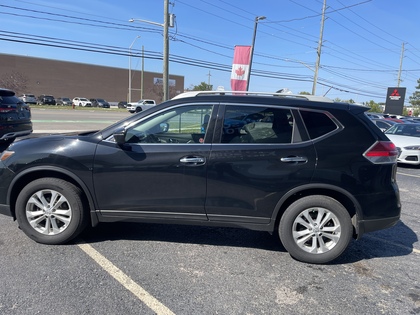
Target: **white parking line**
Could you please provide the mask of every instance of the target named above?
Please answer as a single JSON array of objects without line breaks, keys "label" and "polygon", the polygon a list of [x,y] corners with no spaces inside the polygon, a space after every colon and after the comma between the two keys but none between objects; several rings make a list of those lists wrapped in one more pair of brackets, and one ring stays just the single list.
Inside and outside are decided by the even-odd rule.
[{"label": "white parking line", "polygon": [[153,311],[158,315],[174,315],[174,313],[145,290],[141,286],[136,283],[127,275],[117,267],[110,261],[88,244],[83,243],[79,243],[78,246],[108,273],[118,281],[122,285],[133,294]]},{"label": "white parking line", "polygon": [[413,177],[420,178],[420,175],[409,174],[405,173],[397,172],[398,175],[403,175]]}]

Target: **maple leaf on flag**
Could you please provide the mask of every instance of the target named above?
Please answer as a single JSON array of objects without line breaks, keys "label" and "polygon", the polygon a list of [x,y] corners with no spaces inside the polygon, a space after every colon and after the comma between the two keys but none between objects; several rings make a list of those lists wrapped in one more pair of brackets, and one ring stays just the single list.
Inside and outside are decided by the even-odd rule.
[{"label": "maple leaf on flag", "polygon": [[239,76],[243,76],[245,72],[245,70],[241,67],[239,67],[239,68],[235,70],[235,73]]}]

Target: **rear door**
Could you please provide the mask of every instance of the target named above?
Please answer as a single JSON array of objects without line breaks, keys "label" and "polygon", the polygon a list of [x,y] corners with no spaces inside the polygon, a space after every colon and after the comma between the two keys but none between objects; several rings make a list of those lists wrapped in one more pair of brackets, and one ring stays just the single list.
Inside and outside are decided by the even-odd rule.
[{"label": "rear door", "polygon": [[206,210],[209,220],[216,221],[269,224],[273,211],[283,195],[295,187],[309,183],[312,177],[316,162],[316,152],[304,129],[298,112],[287,108],[253,105],[225,105],[220,107],[219,113],[218,128],[221,134],[216,136],[207,166],[208,172]]}]

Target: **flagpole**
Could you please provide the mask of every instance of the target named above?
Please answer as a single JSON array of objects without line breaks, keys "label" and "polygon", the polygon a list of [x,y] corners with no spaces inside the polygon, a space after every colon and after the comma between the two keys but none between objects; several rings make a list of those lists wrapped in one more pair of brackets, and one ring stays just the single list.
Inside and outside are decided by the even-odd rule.
[{"label": "flagpole", "polygon": [[249,89],[249,86],[251,70],[253,57],[255,41],[256,37],[258,21],[266,19],[266,17],[264,16],[258,16],[255,18],[254,31],[253,36],[251,49],[250,53],[250,57],[248,73],[247,78],[247,84],[246,91],[250,90]]}]

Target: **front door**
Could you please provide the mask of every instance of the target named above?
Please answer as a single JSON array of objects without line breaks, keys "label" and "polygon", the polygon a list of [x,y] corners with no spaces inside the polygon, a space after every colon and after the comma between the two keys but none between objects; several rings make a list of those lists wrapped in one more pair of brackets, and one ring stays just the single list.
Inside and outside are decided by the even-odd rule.
[{"label": "front door", "polygon": [[126,144],[120,146],[111,141],[102,141],[98,146],[95,158],[93,177],[98,206],[103,216],[123,217],[160,218],[172,218],[190,220],[206,220],[205,210],[207,162],[210,154],[211,144],[204,143],[205,134],[201,129],[206,115],[211,115],[213,106],[207,105],[188,105],[164,110],[131,125],[126,130]]}]

